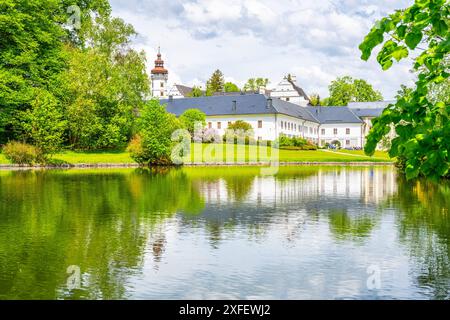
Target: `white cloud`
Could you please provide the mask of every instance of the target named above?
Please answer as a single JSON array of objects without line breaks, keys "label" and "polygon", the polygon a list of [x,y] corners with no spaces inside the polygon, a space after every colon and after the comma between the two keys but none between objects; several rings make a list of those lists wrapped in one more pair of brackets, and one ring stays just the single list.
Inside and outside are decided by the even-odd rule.
[{"label": "white cloud", "polygon": [[297,74],[300,83],[308,93],[317,92],[326,97],[329,82],[339,76],[348,75],[367,79],[384,93],[385,98],[392,98],[401,84],[409,82],[412,78],[406,62],[396,66],[384,73],[373,58],[370,62],[361,61],[358,46],[376,20],[397,8],[406,7],[412,1],[366,0],[320,0],[280,0],[276,1],[262,0],[172,0],[168,1],[162,0],[141,1],[133,0],[112,0],[113,14],[134,25],[141,36],[136,47],[147,52],[150,68],[154,59],[156,47],[160,44],[165,61],[170,73],[171,82],[180,82],[190,85],[204,83],[213,71],[218,68],[222,70],[227,78],[241,85],[250,77],[269,77],[273,86],[288,72]]}]

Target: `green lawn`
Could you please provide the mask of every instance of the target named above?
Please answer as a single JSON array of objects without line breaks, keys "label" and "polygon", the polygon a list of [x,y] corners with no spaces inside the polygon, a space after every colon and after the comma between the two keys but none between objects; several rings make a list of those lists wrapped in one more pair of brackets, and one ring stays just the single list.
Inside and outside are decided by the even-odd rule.
[{"label": "green lawn", "polygon": [[[227,162],[231,161],[246,162],[265,162],[277,159],[272,157],[272,153],[277,150],[270,148],[254,146],[213,145],[207,144],[201,145],[197,144],[193,144],[191,148],[191,154],[184,159],[196,162]],[[364,155],[363,151],[350,151],[346,150],[332,151],[326,151],[322,150],[312,151],[279,150],[279,162],[361,162],[366,161],[381,162],[390,161],[386,152],[377,152],[374,157],[369,157]],[[76,164],[112,163],[116,164],[123,163],[132,163],[134,162],[128,153],[123,151],[88,151],[84,152],[66,151],[53,156],[54,159],[65,163]],[[0,153],[0,164],[5,164],[9,163],[4,156]],[[234,156],[228,159],[225,155],[228,147]]]},{"label": "green lawn", "polygon": [[[387,152],[383,151],[375,151],[375,153],[373,156],[373,157],[386,159],[387,160],[391,160]],[[360,150],[338,150],[338,152],[343,153],[352,154],[356,155],[365,156],[364,151]]]},{"label": "green lawn", "polygon": [[115,163],[113,164],[122,163],[134,163],[129,154],[129,153],[122,151],[96,151],[83,152],[67,151],[62,153],[54,155],[54,158],[61,161],[73,164],[86,163],[84,164],[103,163]]},{"label": "green lawn", "polygon": [[[379,152],[373,157],[366,156],[362,151],[348,151],[348,155],[343,154],[347,152],[323,151],[325,150],[309,151],[285,150],[279,150],[279,161],[284,162],[359,162],[366,161],[381,162],[390,161],[386,152]],[[233,150],[234,158],[230,159],[236,161],[257,161],[266,162],[272,160],[271,155],[275,149],[255,146],[245,146],[219,145],[218,152],[224,154],[227,147]],[[221,157],[216,155],[214,145],[210,145],[206,144],[202,145],[195,144],[192,147],[190,156],[185,158],[194,162],[213,162],[221,159],[226,162],[226,156]]]}]

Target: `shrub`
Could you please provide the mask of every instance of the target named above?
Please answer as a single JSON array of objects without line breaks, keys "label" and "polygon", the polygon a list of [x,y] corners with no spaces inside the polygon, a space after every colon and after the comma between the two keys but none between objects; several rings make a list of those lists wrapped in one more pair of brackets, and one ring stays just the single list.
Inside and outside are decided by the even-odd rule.
[{"label": "shrub", "polygon": [[319,148],[316,145],[308,143],[308,144],[305,145],[301,147],[301,150],[316,150]]},{"label": "shrub", "polygon": [[216,143],[221,141],[221,137],[218,132],[217,130],[211,128],[209,129],[210,128],[206,129],[203,132],[202,142],[207,143],[212,143],[216,142]]},{"label": "shrub", "polygon": [[144,163],[146,160],[144,149],[142,145],[142,137],[138,134],[137,133],[130,141],[127,148],[127,152],[129,152],[132,159],[138,163]]},{"label": "shrub", "polygon": [[43,157],[41,152],[38,148],[28,144],[14,141],[7,143],[3,148],[3,153],[8,160],[15,164],[24,165],[32,165],[43,161]]},{"label": "shrub", "polygon": [[292,138],[285,136],[281,136],[275,141],[274,146],[280,149],[293,150],[317,150],[317,146],[311,143],[305,139],[300,137],[292,137]]},{"label": "shrub", "polygon": [[56,98],[51,94],[43,90],[37,90],[37,95],[32,104],[32,108],[23,113],[22,116],[21,126],[28,137],[44,154],[52,154],[59,150],[63,142],[64,133],[67,123],[63,118],[63,114]]},{"label": "shrub", "polygon": [[283,146],[285,147],[281,147],[278,149],[287,150],[303,150],[302,147],[292,146]]},{"label": "shrub", "polygon": [[340,148],[341,146],[341,145],[340,141],[336,140],[335,140],[331,142],[331,145],[337,148]]},{"label": "shrub", "polygon": [[195,125],[196,123],[200,123],[202,128],[203,127],[204,127],[206,123],[206,117],[205,113],[197,109],[188,109],[182,113],[179,118],[180,121],[184,128],[188,130],[192,137],[193,135],[194,137]]},{"label": "shrub", "polygon": [[254,137],[254,132],[252,126],[247,122],[240,120],[238,120],[233,123],[229,125],[227,129],[223,138],[225,142],[231,142],[235,144],[239,144],[243,142],[248,145],[249,144],[253,145],[257,143]]},{"label": "shrub", "polygon": [[165,165],[172,164],[171,157],[172,148],[175,144],[172,140],[172,135],[176,130],[181,128],[181,124],[174,114],[168,113],[164,106],[160,105],[159,101],[155,100],[150,100],[144,107],[138,120],[138,127],[139,137],[135,137],[129,145],[128,149],[131,153],[133,159],[140,164],[151,165]]},{"label": "shrub", "polygon": [[252,137],[244,135],[236,134],[232,132],[233,133],[227,133],[223,136],[223,140],[225,143],[238,144],[253,145],[257,145],[258,141]]},{"label": "shrub", "polygon": [[280,147],[293,147],[294,145],[294,140],[286,136],[280,136],[277,141],[277,145]]},{"label": "shrub", "polygon": [[228,130],[229,129],[237,131],[239,130],[246,131],[253,131],[253,130],[252,126],[248,123],[244,121],[240,120],[238,120],[233,123],[232,123],[228,126]]}]

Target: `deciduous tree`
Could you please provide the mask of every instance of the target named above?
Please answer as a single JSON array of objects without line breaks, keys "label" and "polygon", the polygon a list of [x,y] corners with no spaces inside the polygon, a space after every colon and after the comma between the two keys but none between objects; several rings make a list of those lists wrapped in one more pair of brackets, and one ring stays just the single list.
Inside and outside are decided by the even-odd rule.
[{"label": "deciduous tree", "polygon": [[329,92],[328,105],[333,106],[346,106],[350,102],[360,102],[379,101],[383,99],[383,98],[380,92],[373,89],[372,85],[371,85],[366,81],[362,79],[354,79],[349,76],[344,76],[332,81],[329,87]]},{"label": "deciduous tree", "polygon": [[444,97],[436,96],[432,98],[429,95],[431,88],[448,83],[449,75],[448,56],[450,49],[449,17],[450,13],[450,3],[445,0],[416,0],[414,4],[404,10],[399,10],[384,18],[375,25],[360,46],[363,60],[368,60],[374,48],[382,44],[377,60],[384,70],[389,69],[395,61],[399,61],[409,56],[414,60],[414,69],[417,73],[417,79],[414,89],[398,97],[396,103],[389,106],[384,110],[381,116],[373,121],[373,127],[368,137],[365,152],[370,155],[374,153],[378,144],[394,128],[396,135],[389,152],[391,157],[396,157],[404,170],[408,179],[412,179],[421,175],[434,178],[448,177],[450,165],[449,159],[450,141],[450,106]]}]

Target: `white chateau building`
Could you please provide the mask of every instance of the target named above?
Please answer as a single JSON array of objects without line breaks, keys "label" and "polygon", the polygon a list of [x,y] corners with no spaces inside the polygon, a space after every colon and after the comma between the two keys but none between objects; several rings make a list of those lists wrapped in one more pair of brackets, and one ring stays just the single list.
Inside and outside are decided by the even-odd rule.
[{"label": "white chateau building", "polygon": [[304,91],[304,90],[297,85],[296,76],[287,75],[283,79],[276,87],[275,89],[270,92],[270,97],[276,98],[299,105],[304,107],[309,106],[310,102],[309,98]]},{"label": "white chateau building", "polygon": [[185,110],[194,108],[203,111],[206,115],[207,128],[216,130],[219,135],[223,135],[230,124],[238,120],[247,121],[253,128],[255,139],[273,141],[281,135],[292,137],[302,137],[321,146],[334,143],[338,141],[343,148],[363,148],[365,144],[365,138],[371,127],[371,120],[380,115],[390,102],[378,102],[350,103],[348,107],[316,107],[310,106],[309,98],[304,91],[297,83],[295,76],[287,75],[271,92],[262,88],[256,93],[229,93],[205,97],[189,98],[192,88],[178,84],[167,90],[168,72],[165,68],[159,49],[154,68],[151,72],[152,86],[152,95],[166,105],[168,111],[178,116],[182,114]]}]

